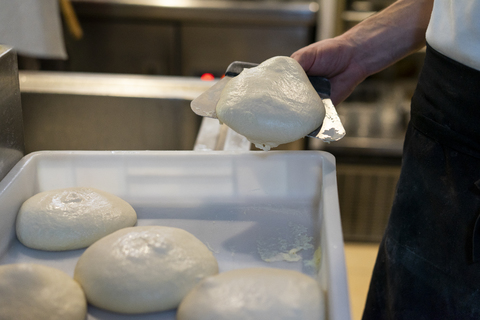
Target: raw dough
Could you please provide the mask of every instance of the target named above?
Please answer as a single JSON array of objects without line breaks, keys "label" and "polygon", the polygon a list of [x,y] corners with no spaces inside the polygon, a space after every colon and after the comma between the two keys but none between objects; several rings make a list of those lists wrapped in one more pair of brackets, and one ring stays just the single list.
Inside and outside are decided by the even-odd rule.
[{"label": "raw dough", "polygon": [[248,268],[224,272],[218,275],[206,278],[191,290],[181,303],[177,312],[177,320],[207,320],[214,319],[245,320],[263,320],[267,319],[284,320],[320,320],[325,319],[325,305],[323,293],[318,284],[314,279],[297,271],[268,268]]},{"label": "raw dough", "polygon": [[204,278],[218,273],[218,265],[216,259],[210,251],[203,243],[190,233],[182,229],[159,226],[142,226],[122,229],[101,239],[88,248],[81,256],[75,268],[74,278],[81,284],[90,303],[98,307],[108,310],[121,313],[141,313],[162,311],[176,308],[188,291]]},{"label": "raw dough", "polygon": [[222,92],[216,107],[217,116],[220,122],[224,123],[238,133],[244,136],[259,148],[267,150],[278,145],[298,140],[315,130],[322,124],[325,114],[325,109],[320,97],[313,87],[303,69],[297,61],[291,58],[279,56],[268,59],[256,67],[244,69],[240,74],[229,81]]},{"label": "raw dough", "polygon": [[0,265],[0,319],[5,320],[31,320],[35,319],[50,320],[85,320],[87,312],[87,304],[85,296],[79,284],[68,275],[62,271],[54,268],[36,264],[31,264],[24,263],[20,264]]},{"label": "raw dough", "polygon": [[112,194],[93,188],[74,187],[54,190],[39,193],[26,200],[21,207],[17,216],[16,227],[17,237],[21,243],[30,248],[53,251],[69,250],[87,247],[97,240],[119,229],[135,225],[137,218],[136,213],[132,206],[122,199]]}]

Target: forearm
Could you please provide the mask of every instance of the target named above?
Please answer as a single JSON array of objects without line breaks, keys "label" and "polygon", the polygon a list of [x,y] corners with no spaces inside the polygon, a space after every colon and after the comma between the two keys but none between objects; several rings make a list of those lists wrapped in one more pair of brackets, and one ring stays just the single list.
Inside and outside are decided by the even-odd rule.
[{"label": "forearm", "polygon": [[425,44],[425,34],[429,21],[433,5],[433,0],[399,0],[384,10],[368,18],[337,38],[345,41],[355,47],[356,52],[353,56],[353,63],[357,64],[364,71],[366,76],[376,73],[387,67],[406,56],[422,48]]}]

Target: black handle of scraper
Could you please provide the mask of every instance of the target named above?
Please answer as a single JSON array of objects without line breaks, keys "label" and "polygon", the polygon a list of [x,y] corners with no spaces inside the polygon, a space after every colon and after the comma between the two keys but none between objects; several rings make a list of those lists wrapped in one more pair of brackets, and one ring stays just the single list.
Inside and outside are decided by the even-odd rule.
[{"label": "black handle of scraper", "polygon": [[233,61],[227,68],[226,73],[225,71],[225,76],[234,77],[241,73],[245,68],[250,68],[258,66],[258,64],[254,63],[238,61]]},{"label": "black handle of scraper", "polygon": [[[314,88],[320,96],[322,98],[329,98],[331,91],[331,86],[330,81],[326,78],[318,76],[308,76],[308,77]],[[238,61],[233,61],[228,67],[225,73],[225,76],[234,77],[241,73],[245,68],[250,68],[258,66],[258,64],[254,63]]]}]

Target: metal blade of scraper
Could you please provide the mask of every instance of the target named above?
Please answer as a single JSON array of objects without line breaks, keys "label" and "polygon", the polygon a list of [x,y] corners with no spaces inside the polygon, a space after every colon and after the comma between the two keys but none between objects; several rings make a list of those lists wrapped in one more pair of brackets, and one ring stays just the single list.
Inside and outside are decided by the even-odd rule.
[{"label": "metal blade of scraper", "polygon": [[242,72],[244,68],[251,68],[257,66],[258,64],[246,62],[236,61],[230,64],[225,72],[225,76],[214,85],[207,90],[195,99],[191,101],[191,108],[195,114],[202,116],[213,118],[217,118],[216,113],[216,106],[220,98],[221,93],[226,85],[232,78],[236,76]]},{"label": "metal blade of scraper", "polygon": [[226,76],[196,98],[192,100],[190,105],[193,112],[200,116],[213,118],[217,118],[216,113],[216,105],[220,98],[221,93],[231,77]]},{"label": "metal blade of scraper", "polygon": [[331,90],[331,86],[329,80],[323,77],[309,76],[309,79],[315,89],[321,98],[324,105],[325,111],[325,116],[322,125],[318,128],[306,136],[320,139],[325,142],[330,142],[337,141],[344,137],[346,133],[336,110],[330,98]]}]

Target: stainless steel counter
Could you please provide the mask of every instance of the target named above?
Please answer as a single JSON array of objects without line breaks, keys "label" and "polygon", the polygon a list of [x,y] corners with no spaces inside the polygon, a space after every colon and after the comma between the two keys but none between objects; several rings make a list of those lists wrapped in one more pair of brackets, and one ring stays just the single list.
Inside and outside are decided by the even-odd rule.
[{"label": "stainless steel counter", "polygon": [[202,119],[190,110],[190,101],[213,84],[192,78],[130,75],[116,75],[60,72],[23,72],[19,75],[25,133],[25,147],[27,153],[39,150],[192,150]]}]

